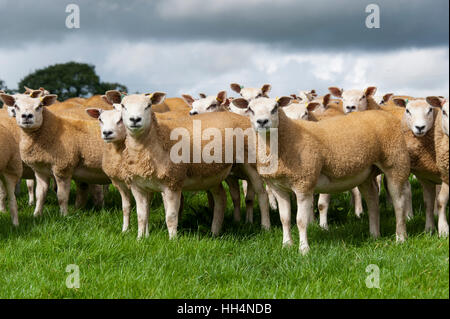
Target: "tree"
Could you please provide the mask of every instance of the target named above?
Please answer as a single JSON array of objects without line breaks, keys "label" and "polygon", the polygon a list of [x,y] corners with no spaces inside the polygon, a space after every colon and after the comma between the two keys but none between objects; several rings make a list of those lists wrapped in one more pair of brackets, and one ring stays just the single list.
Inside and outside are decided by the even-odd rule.
[{"label": "tree", "polygon": [[7,89],[6,85],[3,80],[0,79],[0,90],[6,91]]},{"label": "tree", "polygon": [[104,87],[120,87],[123,92],[127,90],[126,86],[116,83],[102,83],[95,71],[95,66],[89,64],[72,62],[61,64],[55,64],[36,71],[28,75],[20,81],[18,87],[20,92],[24,86],[35,88],[43,87],[53,94],[57,94],[59,100],[65,100],[74,97],[87,97],[96,94],[102,94],[105,92]]}]

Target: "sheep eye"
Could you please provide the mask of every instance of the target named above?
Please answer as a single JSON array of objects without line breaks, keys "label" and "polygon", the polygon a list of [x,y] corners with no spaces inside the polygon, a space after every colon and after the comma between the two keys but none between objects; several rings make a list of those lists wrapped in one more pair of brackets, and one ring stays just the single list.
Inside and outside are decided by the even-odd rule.
[{"label": "sheep eye", "polygon": [[150,102],[147,107],[146,106],[145,110],[149,109],[152,105]]},{"label": "sheep eye", "polygon": [[431,107],[428,111],[428,115],[429,114],[432,112],[432,108]]},{"label": "sheep eye", "polygon": [[279,107],[275,106],[271,112],[272,115],[276,113],[277,112],[277,108]]},{"label": "sheep eye", "polygon": [[411,115],[410,111],[407,109],[406,108],[406,113],[410,115]]},{"label": "sheep eye", "polygon": [[125,104],[121,104],[121,107],[126,110],[128,109],[123,105]]},{"label": "sheep eye", "polygon": [[253,116],[255,114],[253,110],[250,108],[248,108],[247,112],[250,112]]},{"label": "sheep eye", "polygon": [[206,110],[210,110],[216,107],[218,105],[216,104],[212,104],[206,108],[208,109]]},{"label": "sheep eye", "polygon": [[445,110],[442,111],[442,112],[444,116],[447,116],[447,114]]},{"label": "sheep eye", "polygon": [[122,118],[116,123],[118,124],[122,124],[123,122]]},{"label": "sheep eye", "polygon": [[101,118],[97,119],[99,120],[99,122],[103,124],[103,120],[102,122]]},{"label": "sheep eye", "polygon": [[18,110],[20,110],[20,109],[15,103],[13,107]]}]

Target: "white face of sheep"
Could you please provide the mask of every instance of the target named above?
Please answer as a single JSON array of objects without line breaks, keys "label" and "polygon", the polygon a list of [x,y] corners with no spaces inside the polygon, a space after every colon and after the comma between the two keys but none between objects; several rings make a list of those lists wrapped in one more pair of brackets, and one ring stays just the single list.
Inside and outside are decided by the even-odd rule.
[{"label": "white face of sheep", "polygon": [[1,94],[0,96],[3,101],[8,108],[13,108],[17,124],[24,130],[35,130],[41,127],[43,121],[43,117],[42,113],[44,107],[48,106],[56,102],[57,96],[55,95],[48,95],[41,97],[36,98],[26,95],[20,94],[13,96],[14,95]]},{"label": "white face of sheep", "polygon": [[449,101],[450,100],[446,99],[442,108],[442,125],[444,133],[448,136],[449,136]]},{"label": "white face of sheep", "polygon": [[190,115],[194,115],[206,113],[211,112],[215,112],[223,110],[228,101],[227,100],[227,96],[225,91],[220,91],[217,96],[207,96],[204,94],[200,94],[200,99],[195,100],[192,96],[186,94],[182,96],[185,101],[192,109],[190,112]]},{"label": "white face of sheep", "polygon": [[271,85],[267,84],[264,85],[260,88],[246,88],[236,83],[232,83],[230,86],[232,90],[241,95],[241,97],[249,101],[262,97],[268,97],[268,94],[271,89]]},{"label": "white face of sheep", "polygon": [[343,110],[346,115],[353,112],[364,111],[366,110],[368,105],[367,98],[374,95],[376,91],[376,87],[368,87],[365,91],[357,90],[349,90],[345,91],[336,87],[330,87],[329,90],[331,94],[342,99]]},{"label": "white face of sheep", "polygon": [[442,113],[442,121],[441,123],[443,132],[448,136],[449,136],[449,102],[448,98],[438,97],[434,96],[426,97],[426,101],[432,106],[438,108],[440,108]]},{"label": "white face of sheep", "polygon": [[99,120],[101,131],[101,136],[103,140],[107,143],[121,142],[125,140],[126,136],[126,130],[122,118],[122,112],[117,110],[112,110],[92,109],[93,108],[85,110],[90,116]]},{"label": "white face of sheep", "polygon": [[287,116],[292,119],[299,120],[309,120],[309,116],[308,105],[309,104],[300,102],[301,103],[292,103],[288,106],[284,107],[283,111],[285,112],[286,116]]},{"label": "white face of sheep", "polygon": [[255,99],[249,102],[245,99],[241,98],[232,100],[232,102],[237,108],[245,109],[249,117],[253,127],[257,131],[262,132],[266,132],[272,128],[278,128],[279,123],[278,108],[288,106],[292,101],[292,97],[282,97],[278,99],[265,98],[261,98]]},{"label": "white face of sheep", "polygon": [[434,114],[433,107],[427,103],[424,99],[420,99],[409,101],[402,99],[394,99],[395,104],[401,107],[405,107],[405,111],[404,118],[405,122],[414,135],[418,137],[424,136],[433,126],[434,122]]},{"label": "white face of sheep", "polygon": [[156,92],[152,94],[139,94],[127,95],[122,98],[122,94],[117,91],[106,91],[106,96],[110,103],[114,104],[116,108],[121,110],[123,121],[128,133],[132,136],[138,136],[142,133],[148,131],[151,125],[152,115],[151,105],[163,103],[165,97],[165,93]]}]

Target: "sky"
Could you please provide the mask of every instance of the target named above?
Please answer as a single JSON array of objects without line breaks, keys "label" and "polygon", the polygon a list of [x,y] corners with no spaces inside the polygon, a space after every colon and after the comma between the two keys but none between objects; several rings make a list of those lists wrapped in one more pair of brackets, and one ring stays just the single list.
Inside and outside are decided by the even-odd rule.
[{"label": "sky", "polygon": [[[272,95],[279,96],[314,89],[324,95],[330,85],[348,89],[362,89],[370,85],[378,86],[377,94],[390,93],[418,96],[449,95],[449,1],[445,0],[317,0],[313,1],[295,0],[127,0],[78,0],[0,0],[0,79],[4,80],[9,88],[17,88],[17,83],[30,72],[52,64],[73,61],[94,64],[101,80],[125,84],[131,92],[164,91],[170,96],[204,93],[211,95],[226,89],[231,96],[235,96],[228,86],[234,81],[247,87],[259,87],[266,83],[272,84]],[[80,28],[68,29],[65,23],[67,17],[66,8],[67,4],[77,4],[80,10]],[[372,3],[379,6],[380,28],[367,28],[365,22],[368,15],[365,8]]]}]

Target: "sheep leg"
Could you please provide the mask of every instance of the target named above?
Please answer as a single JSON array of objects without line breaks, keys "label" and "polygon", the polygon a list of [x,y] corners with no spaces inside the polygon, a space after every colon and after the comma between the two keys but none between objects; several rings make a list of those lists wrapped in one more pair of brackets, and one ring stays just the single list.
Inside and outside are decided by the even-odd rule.
[{"label": "sheep leg", "polygon": [[382,176],[382,175],[383,174],[379,174],[378,176],[377,174],[376,181],[378,189],[378,195],[382,194],[381,193]]},{"label": "sheep leg", "polygon": [[209,210],[213,210],[214,208],[214,202],[213,197],[210,191],[208,190],[207,189],[207,194],[208,206]]},{"label": "sheep leg", "polygon": [[314,197],[314,193],[305,193],[296,191],[297,205],[297,215],[296,220],[299,233],[300,242],[299,249],[302,254],[306,254],[309,250],[309,246],[307,236],[307,227],[313,213]]},{"label": "sheep leg", "polygon": [[247,193],[248,183],[246,180],[242,180],[242,185],[244,197],[246,197]]},{"label": "sheep leg", "polygon": [[5,185],[0,180],[0,212],[6,212],[6,202],[7,193]]},{"label": "sheep leg", "polygon": [[[76,191],[75,208],[78,209],[85,207],[85,206],[87,202],[89,190],[89,185],[85,183],[81,182],[76,182]],[[55,185],[57,185],[56,182]]]},{"label": "sheep leg", "polygon": [[41,216],[43,211],[43,207],[49,186],[50,176],[45,175],[37,172],[35,172],[36,180],[36,206],[33,214],[35,218],[36,217]]},{"label": "sheep leg", "polygon": [[18,196],[20,195],[21,191],[21,184],[19,179],[19,183],[18,181],[15,185],[15,195]]},{"label": "sheep leg", "polygon": [[261,215],[261,224],[263,228],[267,230],[270,229],[270,218],[269,209],[268,196],[266,191],[262,180],[255,168],[248,164],[243,164],[244,173],[245,172],[249,179],[248,181],[251,185],[256,193],[258,197],[258,201],[260,209]]},{"label": "sheep leg", "polygon": [[227,184],[229,188],[230,195],[233,203],[234,210],[233,214],[235,223],[236,222],[240,222],[241,218],[240,203],[240,193],[239,180],[236,178],[232,176],[228,176],[225,181]]},{"label": "sheep leg", "polygon": [[149,193],[140,189],[134,185],[131,186],[131,191],[135,199],[136,203],[136,207],[138,223],[138,234],[137,238],[140,239],[144,236],[147,236],[148,232],[149,198]]},{"label": "sheep leg", "polygon": [[319,219],[319,224],[322,229],[327,230],[328,230],[327,214],[328,212],[329,204],[331,199],[331,195],[329,194],[320,194],[319,197],[318,201]]},{"label": "sheep leg", "polygon": [[425,205],[425,213],[426,217],[425,230],[427,232],[431,232],[435,229],[434,212],[434,207],[436,195],[435,190],[436,192],[436,188],[435,185],[424,180],[420,179],[418,179],[422,186],[423,190],[423,197]]},{"label": "sheep leg", "polygon": [[19,224],[18,217],[18,208],[15,193],[15,187],[18,181],[19,181],[19,177],[12,175],[13,174],[4,173],[4,184],[7,192],[10,212],[13,225],[16,226],[20,225]]},{"label": "sheep leg", "polygon": [[271,185],[271,189],[278,203],[279,214],[280,216],[280,220],[282,224],[283,234],[283,239],[282,243],[283,247],[293,246],[293,242],[291,234],[291,205],[289,193],[272,186]]},{"label": "sheep leg", "polygon": [[180,204],[181,200],[181,191],[179,190],[173,191],[175,190],[166,189],[163,191],[164,195],[163,196],[165,208],[166,222],[169,234],[169,239],[174,239],[177,235],[178,217]]},{"label": "sheep leg", "polygon": [[225,208],[226,206],[226,195],[223,188],[222,184],[219,184],[218,186],[212,189],[211,190],[214,200],[214,212],[211,230],[213,236],[217,236],[219,234],[223,224]]},{"label": "sheep leg", "polygon": [[379,198],[378,194],[377,181],[372,179],[373,178],[369,178],[358,186],[358,187],[366,201],[368,207],[369,223],[370,234],[371,234],[373,238],[380,238],[380,225],[379,202]]},{"label": "sheep leg", "polygon": [[91,184],[89,186],[89,192],[92,194],[94,205],[95,206],[99,208],[103,207],[104,205],[104,198],[103,185]]},{"label": "sheep leg", "polygon": [[124,183],[118,182],[113,182],[114,185],[118,190],[121,196],[122,207],[123,215],[123,223],[122,232],[126,232],[128,230],[129,226],[130,217],[131,201],[131,194],[130,190]]},{"label": "sheep leg", "polygon": [[363,209],[362,200],[361,194],[358,188],[359,187],[354,187],[351,191],[353,204],[354,204],[355,214],[359,219],[363,213]]},{"label": "sheep leg", "polygon": [[434,214],[435,216],[439,216],[438,200],[438,196],[440,194],[442,187],[443,186],[439,184],[437,185],[436,186],[436,194],[438,194],[436,197],[434,207]]},{"label": "sheep leg", "polygon": [[439,236],[442,237],[448,237],[449,233],[449,226],[446,217],[446,207],[448,203],[449,197],[449,185],[445,183],[442,183],[442,188],[441,186],[440,191],[437,199],[438,205],[438,226]]},{"label": "sheep leg", "polygon": [[391,176],[385,175],[387,179],[388,186],[389,192],[393,202],[396,218],[396,237],[398,242],[402,242],[406,240],[407,236],[406,229],[406,215],[408,207],[408,202],[412,199],[408,194],[408,189],[410,193],[410,185],[407,179],[403,184],[398,182],[393,182]]},{"label": "sheep leg", "polygon": [[35,201],[35,196],[34,192],[35,184],[35,180],[33,179],[27,179],[26,182],[28,192],[29,202],[28,200],[28,205],[30,206],[34,205]]},{"label": "sheep leg", "polygon": [[250,182],[248,182],[247,185],[248,185],[245,199],[246,209],[246,223],[254,224],[253,223],[253,214],[254,206],[255,190]]},{"label": "sheep leg", "polygon": [[273,210],[277,210],[278,208],[277,202],[275,197],[269,185],[266,184],[266,191],[268,195],[269,203],[270,208]]},{"label": "sheep leg", "polygon": [[58,187],[57,192],[57,196],[60,209],[60,213],[65,217],[68,213],[68,204],[70,192],[71,178],[69,177],[63,177],[55,176],[57,187]]}]

